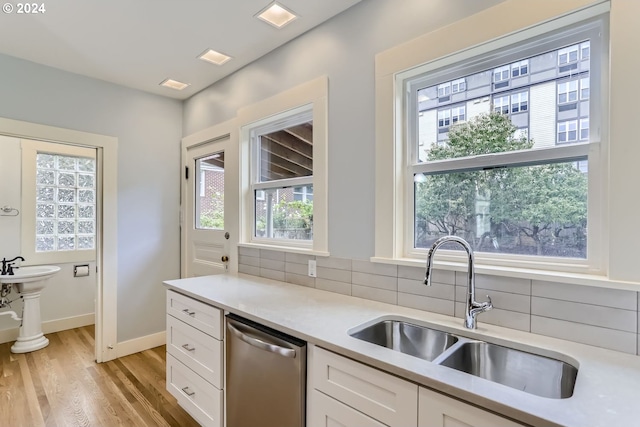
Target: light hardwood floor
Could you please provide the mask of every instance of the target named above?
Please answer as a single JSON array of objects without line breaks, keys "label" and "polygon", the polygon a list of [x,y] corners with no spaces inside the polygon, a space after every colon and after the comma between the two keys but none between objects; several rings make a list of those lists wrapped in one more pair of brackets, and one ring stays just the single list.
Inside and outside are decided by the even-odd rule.
[{"label": "light hardwood floor", "polygon": [[181,408],[165,388],[165,345],[98,365],[94,360],[94,326],[88,326],[46,335],[50,342],[47,348],[24,354],[11,354],[10,349],[11,343],[0,344],[0,426],[7,427],[66,426],[198,426],[197,422]]}]

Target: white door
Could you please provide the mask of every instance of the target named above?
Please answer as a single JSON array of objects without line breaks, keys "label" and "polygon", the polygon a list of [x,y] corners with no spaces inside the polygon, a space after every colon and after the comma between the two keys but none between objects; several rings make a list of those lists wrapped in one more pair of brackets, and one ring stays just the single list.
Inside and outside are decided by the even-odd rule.
[{"label": "white door", "polygon": [[191,148],[187,148],[186,168],[184,172],[185,187],[184,224],[183,232],[186,238],[186,264],[182,276],[191,277],[224,273],[227,269],[229,257],[229,244],[230,234],[225,229],[225,199],[225,150],[228,140],[224,140],[208,143]]}]

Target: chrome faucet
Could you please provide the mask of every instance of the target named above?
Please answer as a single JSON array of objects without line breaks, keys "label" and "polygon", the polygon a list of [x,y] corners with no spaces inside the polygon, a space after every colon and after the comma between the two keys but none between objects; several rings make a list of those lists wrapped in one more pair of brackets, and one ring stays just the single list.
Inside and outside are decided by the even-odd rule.
[{"label": "chrome faucet", "polygon": [[431,281],[433,261],[433,257],[437,249],[443,244],[449,242],[455,242],[461,245],[465,249],[468,259],[467,289],[464,326],[469,329],[476,329],[476,316],[481,313],[489,310],[493,308],[491,298],[487,295],[488,302],[479,302],[475,301],[475,282],[474,259],[473,251],[468,242],[461,238],[456,236],[445,236],[436,240],[428,252],[424,284],[431,287]]}]

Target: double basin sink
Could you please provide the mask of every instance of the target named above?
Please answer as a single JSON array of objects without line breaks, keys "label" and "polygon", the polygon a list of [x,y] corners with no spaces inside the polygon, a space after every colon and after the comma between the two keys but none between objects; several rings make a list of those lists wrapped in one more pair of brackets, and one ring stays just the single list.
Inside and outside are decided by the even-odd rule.
[{"label": "double basin sink", "polygon": [[348,333],[352,337],[426,360],[433,363],[460,371],[535,395],[549,398],[562,399],[572,397],[578,371],[575,366],[561,360],[462,336],[400,320],[382,320],[369,326],[356,328]]}]

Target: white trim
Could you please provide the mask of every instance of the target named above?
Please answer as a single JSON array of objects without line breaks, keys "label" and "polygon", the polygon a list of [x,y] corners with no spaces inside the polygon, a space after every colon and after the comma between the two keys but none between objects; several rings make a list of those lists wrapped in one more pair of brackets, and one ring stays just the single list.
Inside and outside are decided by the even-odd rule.
[{"label": "white trim", "polygon": [[[406,130],[402,124],[406,122],[403,80],[418,76],[429,70],[440,70],[470,58],[490,53],[527,40],[601,15],[609,11],[610,3],[605,1],[579,0],[564,2],[545,0],[533,3],[524,3],[512,0],[503,3],[448,26],[422,36],[376,55],[376,144],[375,259],[404,259],[404,241],[413,237],[403,238],[406,231],[395,225],[404,223],[409,216],[410,205],[404,201],[412,199],[407,193],[409,186],[403,170],[407,167],[404,140]],[[590,156],[598,157],[597,162],[606,163],[607,132],[607,116],[601,118],[603,132],[592,136],[591,140],[601,144],[591,144],[570,150],[577,150],[566,155],[588,152]],[[595,201],[590,196],[589,203],[590,221],[604,224],[602,212],[594,203],[607,206],[606,193],[601,190],[608,184],[592,181],[591,176],[607,177],[603,168],[593,170],[590,165],[590,187],[603,196],[603,200]],[[606,260],[601,260],[602,254],[599,247],[606,242],[601,230],[589,242],[589,256],[599,263],[592,266],[594,270],[604,271]],[[605,66],[601,66],[603,85],[600,97],[607,112],[608,76]],[[462,168],[469,167],[462,158],[457,164]],[[481,161],[492,164],[491,156],[486,156]],[[455,37],[464,28],[465,38]],[[488,27],[485,22],[496,22]],[[602,57],[608,57],[605,50]]]},{"label": "white trim", "polygon": [[[95,324],[95,313],[89,313],[87,314],[79,315],[65,318],[42,322],[42,330],[44,334],[48,334]],[[8,329],[0,330],[0,343],[5,343],[15,341],[19,334],[19,327]]]},{"label": "white trim", "polygon": [[[246,243],[253,241],[253,217],[252,210],[254,199],[251,190],[251,146],[250,142],[252,130],[284,112],[290,112],[297,113],[300,108],[311,104],[313,121],[313,161],[314,167],[313,176],[314,196],[313,207],[314,211],[313,232],[314,236],[311,251],[323,253],[328,252],[328,93],[328,79],[325,75],[318,78],[241,109],[237,112],[240,129],[240,179],[241,191],[240,214],[241,220],[240,241]],[[292,243],[282,242],[277,239],[271,239],[268,245],[274,250],[283,249]]]},{"label": "white trim", "polygon": [[[240,203],[239,185],[239,174],[232,172],[239,170],[238,153],[238,131],[237,120],[234,118],[185,137],[181,141],[181,191],[180,221],[181,235],[180,239],[181,245],[180,251],[181,263],[181,278],[187,270],[187,234],[184,230],[185,222],[185,196],[188,189],[188,183],[183,174],[187,164],[188,150],[218,140],[228,137],[229,143],[225,153],[225,187],[239,189],[235,191],[225,192],[225,206],[235,206],[237,210]],[[230,254],[235,254],[229,257],[229,271],[233,273],[238,271],[237,246],[239,239],[239,218],[226,215],[226,209],[224,221],[225,229],[230,234],[229,245]]]},{"label": "white trim", "polygon": [[160,346],[165,345],[166,343],[166,331],[160,332],[137,338],[122,342],[118,344],[117,355],[118,358],[126,356]]},{"label": "white trim", "polygon": [[95,321],[96,327],[95,338],[97,363],[115,359],[115,349],[117,342],[117,303],[118,253],[117,237],[118,233],[117,218],[118,213],[117,206],[117,179],[118,139],[114,137],[44,125],[4,118],[0,117],[0,134],[14,137],[95,147],[98,148],[98,159],[102,159],[102,208],[96,213],[101,220],[101,236],[98,236],[96,262],[98,267],[96,297],[96,310]]},{"label": "white trim", "polygon": [[242,247],[251,248],[271,250],[284,252],[291,253],[297,253],[302,254],[319,256],[326,257],[330,255],[330,253],[326,251],[318,251],[307,248],[302,247],[284,246],[275,246],[272,244],[250,243],[239,243],[237,247]]}]

